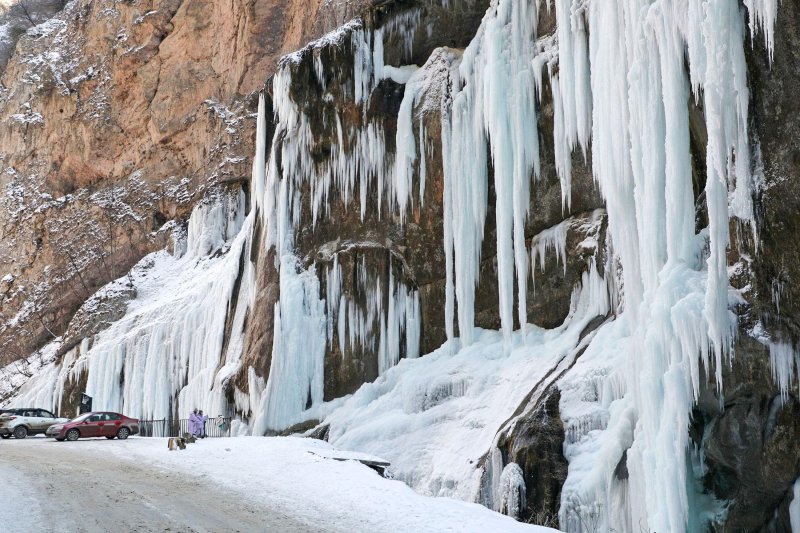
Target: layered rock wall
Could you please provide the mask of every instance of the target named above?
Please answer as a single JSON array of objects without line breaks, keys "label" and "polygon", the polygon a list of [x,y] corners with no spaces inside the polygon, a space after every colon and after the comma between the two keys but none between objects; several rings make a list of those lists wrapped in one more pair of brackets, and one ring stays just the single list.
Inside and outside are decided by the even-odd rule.
[{"label": "layered rock wall", "polygon": [[63,333],[74,311],[98,288],[120,276],[146,254],[170,244],[164,227],[169,220],[184,221],[198,200],[219,184],[249,182],[255,125],[255,94],[274,71],[278,58],[349,19],[359,8],[359,2],[250,1],[160,0],[131,2],[77,0],[64,2],[26,0],[12,6],[0,21],[8,31],[0,47],[2,86],[0,93],[0,145],[2,204],[0,208],[0,342],[4,361],[20,357]]}]

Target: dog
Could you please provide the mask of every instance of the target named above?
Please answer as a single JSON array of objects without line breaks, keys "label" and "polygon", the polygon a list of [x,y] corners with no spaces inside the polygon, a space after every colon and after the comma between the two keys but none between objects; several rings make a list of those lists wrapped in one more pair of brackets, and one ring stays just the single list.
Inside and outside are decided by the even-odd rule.
[{"label": "dog", "polygon": [[186,442],[185,439],[177,437],[170,437],[168,441],[168,448],[171,452],[177,449],[181,450],[185,450],[186,446]]}]

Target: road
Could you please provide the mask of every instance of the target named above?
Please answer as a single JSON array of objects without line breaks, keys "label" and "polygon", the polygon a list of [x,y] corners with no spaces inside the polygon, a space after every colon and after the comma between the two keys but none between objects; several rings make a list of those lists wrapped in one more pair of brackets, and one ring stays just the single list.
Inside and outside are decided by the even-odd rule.
[{"label": "road", "polygon": [[319,530],[278,511],[242,498],[202,478],[150,467],[112,455],[99,453],[97,446],[84,446],[88,441],[62,442],[41,438],[0,440],[0,531],[7,533],[39,531],[50,532],[84,532],[88,533],[113,531],[150,532],[306,532]]}]

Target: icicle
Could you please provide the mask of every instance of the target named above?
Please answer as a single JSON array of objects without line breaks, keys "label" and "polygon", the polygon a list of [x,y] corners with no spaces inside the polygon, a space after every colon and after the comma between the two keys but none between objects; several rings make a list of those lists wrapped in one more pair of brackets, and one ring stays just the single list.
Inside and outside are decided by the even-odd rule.
[{"label": "icicle", "polygon": [[751,35],[751,39],[755,41],[755,34],[759,29],[763,31],[764,35],[765,45],[768,51],[770,62],[773,60],[774,42],[774,26],[777,16],[778,0],[744,0],[744,5],[747,7],[749,15],[749,23]]},{"label": "icicle", "polygon": [[[326,271],[326,301],[327,333],[330,347],[333,347],[334,329],[334,321],[342,321],[343,317],[339,315],[340,303],[340,298],[342,286],[342,277],[341,266],[339,265],[338,254],[334,254],[333,266]],[[340,343],[343,340],[340,335]],[[342,329],[343,325],[337,328]]]},{"label": "icicle", "polygon": [[307,271],[299,270],[294,257],[288,253],[282,258],[280,273],[280,301],[275,304],[274,340],[270,373],[262,400],[259,417],[255,421],[253,433],[261,436],[268,430],[280,430],[301,421],[302,412],[308,407],[321,403],[323,399],[323,368],[325,352],[326,322],[324,302],[319,299],[319,282],[313,267]]},{"label": "icicle", "polygon": [[426,151],[426,134],[424,124],[422,120],[420,120],[419,129],[419,150],[420,178],[419,191],[420,207],[424,206],[424,199],[427,174]]},{"label": "icicle", "polygon": [[551,249],[555,252],[557,263],[562,264],[566,273],[566,245],[567,233],[573,220],[569,219],[545,230],[536,235],[531,241],[530,259],[532,279],[535,279],[535,274],[537,259],[539,259],[539,268],[543,272],[545,268],[546,253]]},{"label": "icicle", "polygon": [[263,221],[266,223],[266,212],[263,203],[266,192],[266,144],[267,140],[266,125],[265,95],[260,92],[259,97],[256,136],[256,151],[253,159],[252,180],[251,178],[254,203],[254,210],[259,211]]},{"label": "icicle", "polygon": [[[445,227],[453,236],[445,238],[446,254],[452,254],[453,274],[451,278],[454,289],[448,291],[448,311],[455,307],[452,297],[458,297],[459,329],[463,346],[471,344],[474,325],[474,295],[480,259],[480,249],[486,212],[488,171],[486,145],[488,139],[494,166],[497,222],[498,277],[502,328],[508,343],[513,329],[514,286],[515,272],[518,288],[517,300],[519,322],[524,328],[527,322],[526,308],[528,265],[524,228],[528,210],[530,179],[539,172],[539,154],[535,94],[536,79],[532,62],[535,52],[535,12],[524,2],[501,0],[486,16],[476,37],[465,51],[458,69],[464,86],[454,91],[450,112],[443,115],[443,148],[445,155],[445,209],[453,218],[452,227]],[[458,243],[454,250],[448,250],[452,243]]]},{"label": "icicle", "polygon": [[795,379],[800,380],[800,355],[794,349],[791,344],[785,342],[769,343],[770,360],[773,379],[779,387],[782,398],[784,402],[788,399],[789,392]]}]

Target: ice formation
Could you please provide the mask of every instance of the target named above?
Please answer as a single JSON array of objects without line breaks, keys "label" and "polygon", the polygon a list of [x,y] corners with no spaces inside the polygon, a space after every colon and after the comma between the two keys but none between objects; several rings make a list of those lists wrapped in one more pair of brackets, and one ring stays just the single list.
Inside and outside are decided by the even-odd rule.
[{"label": "ice formation", "polygon": [[[532,61],[536,52],[536,29],[538,9],[528,2],[501,0],[492,6],[477,35],[464,52],[459,67],[451,108],[443,117],[445,189],[445,222],[453,226],[445,229],[445,250],[453,256],[448,265],[448,285],[454,285],[459,309],[459,329],[463,346],[470,344],[474,322],[474,297],[487,204],[490,157],[493,165],[496,200],[497,263],[501,321],[506,343],[510,342],[513,329],[514,281],[516,273],[519,324],[527,325],[526,307],[528,260],[524,230],[529,207],[531,175],[539,173],[539,154],[535,78]],[[448,293],[448,310],[454,307],[453,297]]]},{"label": "ice formation", "polygon": [[[302,209],[310,209],[312,222],[329,219],[331,203],[339,201],[347,208],[357,189],[361,220],[370,209],[381,215],[384,209],[406,211],[416,151],[411,114],[414,90],[409,90],[397,131],[397,159],[388,158],[384,131],[378,123],[366,122],[357,127],[345,127],[337,109],[327,119],[336,125],[336,137],[331,156],[321,164],[312,157],[311,146],[315,141],[311,120],[291,95],[292,68],[297,57],[285,59],[274,77],[273,92],[276,126],[269,162],[258,159],[254,173],[255,207],[265,227],[265,246],[274,248],[282,295],[275,309],[275,332],[271,369],[253,431],[281,430],[299,421],[302,412],[322,401],[325,348],[337,337],[342,354],[356,347],[374,352],[381,375],[404,357],[419,357],[420,318],[418,290],[398,281],[390,264],[388,281],[368,272],[364,264],[357,273],[358,292],[366,294],[366,306],[344,295],[338,255],[349,248],[331,252],[332,267],[324,269],[327,300],[322,300],[316,265],[303,265],[295,250],[295,234],[300,225]],[[394,67],[383,64],[383,37],[397,32],[405,43],[406,54],[411,54],[411,36],[420,12],[412,12],[373,32],[353,23],[347,30],[322,39],[327,42],[337,38],[352,45],[354,66],[352,102],[365,106],[365,100],[381,79],[389,77],[413,87],[415,66]],[[262,95],[259,105],[259,158],[265,143],[263,127],[265,106]],[[319,56],[314,56],[317,76],[324,89],[324,78],[319,69]],[[381,248],[375,243],[352,243],[352,247]],[[303,206],[303,191],[308,191],[310,206]]]},{"label": "ice formation", "polygon": [[545,263],[548,252],[554,253],[557,261],[561,263],[566,270],[566,244],[567,234],[571,221],[568,219],[558,224],[539,233],[532,239],[530,255],[532,277],[534,280],[537,267],[543,272],[545,268]]},{"label": "ice formation", "polygon": [[770,362],[774,381],[778,384],[782,398],[785,402],[788,398],[789,392],[795,380],[800,381],[800,355],[794,349],[791,343],[783,342],[769,342]]},{"label": "ice formation", "polygon": [[519,517],[526,501],[526,489],[523,472],[520,466],[514,462],[510,462],[504,466],[501,452],[496,448],[492,448],[486,459],[486,464],[485,468],[486,476],[480,502],[494,510],[515,518]]},{"label": "ice formation", "polygon": [[[103,410],[122,411],[131,416],[146,419],[168,419],[186,415],[195,407],[214,415],[228,414],[224,388],[225,381],[238,370],[242,344],[235,332],[226,340],[228,314],[234,312],[233,322],[241,328],[243,317],[237,299],[249,297],[249,283],[243,279],[237,295],[235,289],[249,225],[253,217],[244,218],[244,193],[240,190],[198,206],[190,219],[185,246],[178,246],[175,257],[164,251],[149,255],[136,266],[129,276],[115,283],[133,282],[138,297],[129,303],[126,316],[95,337],[86,339],[65,354],[59,363],[51,363],[38,379],[23,386],[17,398],[18,402],[59,410],[65,387],[77,381],[86,372],[86,393],[94,398],[93,408]],[[223,255],[217,258],[209,257],[218,252]]]},{"label": "ice formation", "polygon": [[519,517],[526,501],[526,490],[523,472],[520,466],[512,462],[505,466],[501,475],[499,485],[499,492],[497,499],[497,505],[494,510],[515,518]]},{"label": "ice formation", "polygon": [[[183,257],[156,254],[140,265],[139,295],[122,321],[77,347],[23,389],[19,397],[58,407],[65,383],[88,370],[87,390],[100,408],[121,409],[134,416],[159,418],[200,406],[212,413],[231,410],[248,419],[255,434],[280,430],[316,415],[328,417],[331,442],[391,458],[399,477],[421,492],[478,500],[515,516],[525,498],[519,465],[503,463],[494,439],[537,381],[559,386],[569,472],[561,497],[560,524],[566,529],[684,531],[699,503],[689,490],[694,474],[687,427],[704,371],[722,388],[721,370],[732,349],[737,324],[730,309],[727,259],[729,218],[736,217],[754,227],[744,40],[748,28],[743,8],[729,0],[551,1],[558,27],[554,36],[537,37],[541,1],[494,0],[471,44],[463,51],[437,50],[425,66],[384,64],[384,39],[400,39],[405,57],[410,57],[421,12],[413,9],[374,30],[356,21],[283,61],[272,82],[276,130],[268,152],[266,104],[261,96],[253,174],[253,210],[245,219],[241,194],[199,207],[192,216]],[[418,360],[421,324],[419,293],[389,260],[388,276],[378,276],[357,265],[356,281],[362,301],[347,296],[340,261],[350,247],[381,248],[376,242],[339,243],[317,263],[299,256],[295,241],[302,220],[325,224],[336,207],[357,208],[360,217],[396,215],[402,222],[416,201],[425,202],[427,123],[416,114],[433,86],[429,78],[434,57],[447,63],[449,92],[440,109],[443,164],[443,242],[446,261],[446,346]],[[572,157],[588,157],[606,205],[608,256],[603,266],[589,259],[565,325],[548,332],[527,324],[527,285],[550,253],[564,266],[570,219],[525,241],[531,194],[540,172],[538,113],[546,72],[553,101],[553,146],[565,215],[571,208]],[[364,112],[361,125],[348,125],[337,109],[326,109],[323,122],[336,131],[325,161],[312,157],[316,126],[292,93],[293,67],[311,53],[316,81],[325,92],[330,88],[321,50],[333,42],[353,52],[352,82],[341,88],[354,106],[365,106],[381,79],[406,84],[394,141]],[[234,390],[234,406],[227,405],[223,384],[240,369],[244,320],[255,290],[250,248],[257,244],[273,250],[280,283],[269,377],[248,369],[248,392]],[[494,179],[500,334],[475,329],[475,298],[489,198],[489,180]],[[343,355],[355,347],[375,355],[381,377],[345,400],[323,403],[325,350],[335,344]],[[701,104],[705,118],[708,227],[697,232],[689,139],[689,106]],[[750,34],[762,33],[771,55],[777,0],[745,0]],[[784,396],[797,378],[798,360],[792,345],[769,345],[774,376]],[[166,297],[156,294],[166,285],[147,270],[165,275],[175,285]],[[463,459],[478,461],[488,456],[483,486],[480,471]],[[604,324],[584,337],[583,329],[600,316]],[[799,490],[796,483],[791,519],[797,524]],[[614,472],[623,463],[628,473],[622,480]]]},{"label": "ice formation", "polygon": [[[686,489],[690,472],[687,429],[690,410],[697,396],[702,372],[713,372],[721,388],[721,369],[732,348],[736,320],[729,308],[727,262],[729,217],[734,216],[753,225],[748,119],[748,94],[744,57],[745,15],[736,3],[719,0],[611,2],[555,1],[557,53],[536,45],[536,10],[528,2],[499,0],[492,4],[475,39],[454,64],[457,69],[450,107],[444,112],[442,136],[445,154],[445,246],[448,272],[446,321],[451,321],[457,300],[462,347],[472,343],[474,295],[487,198],[488,162],[492,163],[496,194],[497,260],[501,322],[507,347],[512,339],[514,302],[524,330],[529,258],[524,235],[531,181],[538,174],[537,89],[541,87],[539,68],[548,67],[554,103],[554,146],[565,209],[569,208],[572,151],[591,151],[594,174],[606,201],[613,255],[621,266],[624,290],[618,334],[626,337],[626,364],[604,369],[609,392],[601,400],[597,417],[576,418],[570,478],[562,499],[562,522],[575,530],[588,523],[644,524],[659,532],[685,529],[692,503]],[[696,234],[688,120],[690,97],[703,104],[708,134],[705,194],[710,226]],[[749,3],[751,32],[763,31],[771,49],[774,2]],[[529,254],[535,258],[550,245],[560,252],[563,232],[536,241]],[[615,481],[611,473],[624,452],[630,477],[625,483]],[[775,356],[777,380],[792,380],[786,355]],[[401,194],[408,194],[409,149],[404,152]],[[591,429],[605,430],[611,436],[590,447]],[[622,517],[608,516],[624,502]]]}]

